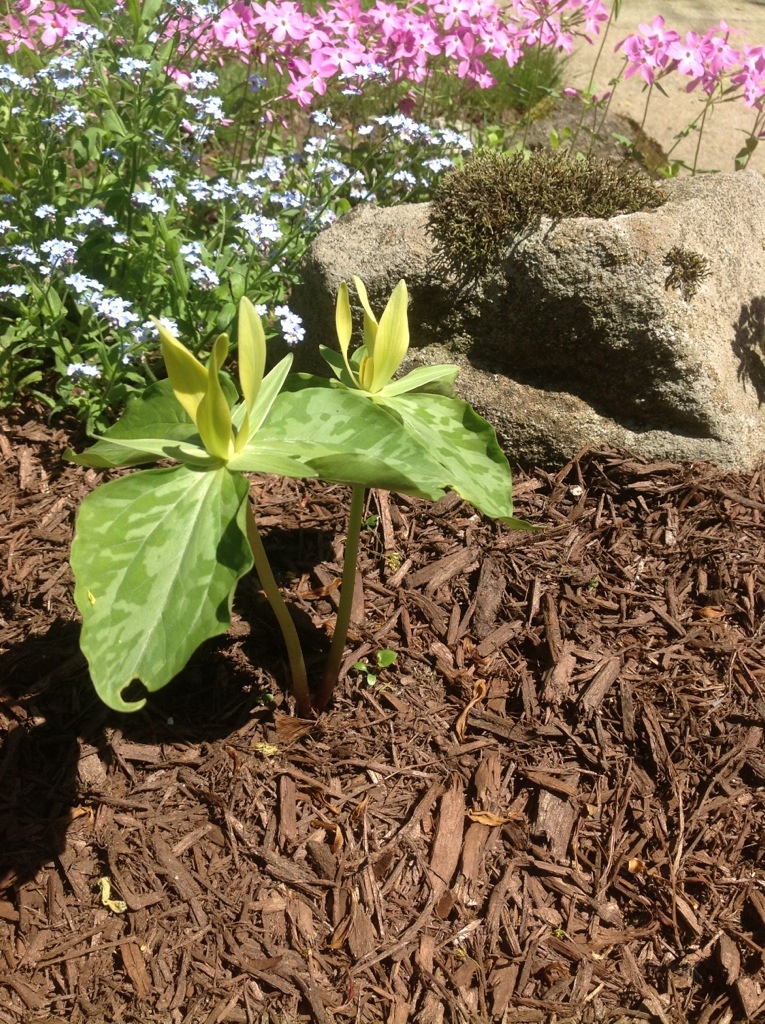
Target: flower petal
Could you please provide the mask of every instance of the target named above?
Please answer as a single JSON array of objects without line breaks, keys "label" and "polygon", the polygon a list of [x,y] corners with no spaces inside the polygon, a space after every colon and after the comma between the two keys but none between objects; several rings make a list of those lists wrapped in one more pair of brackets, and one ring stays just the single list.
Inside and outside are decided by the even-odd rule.
[{"label": "flower petal", "polygon": [[381,317],[375,344],[373,380],[369,390],[375,393],[381,390],[391,379],[406,355],[409,345],[409,333],[407,307],[408,297],[406,282],[402,279],[396,286]]},{"label": "flower petal", "polygon": [[249,414],[255,403],[264,375],[266,360],[266,340],[261,320],[251,301],[243,295],[239,303],[237,327],[237,358],[241,391]]},{"label": "flower petal", "polygon": [[234,442],[231,413],[220,383],[219,373],[228,352],[228,336],[222,333],[216,340],[209,358],[208,369],[207,389],[197,409],[197,428],[208,453],[224,460],[231,458],[234,453]]},{"label": "flower petal", "polygon": [[207,389],[208,371],[196,358],[162,323],[152,317],[152,321],[159,331],[162,355],[173,390],[177,399],[192,420],[196,425],[198,407]]},{"label": "flower petal", "polygon": [[339,286],[336,304],[336,330],[340,349],[348,372],[355,382],[356,379],[349,362],[348,351],[352,333],[352,316],[350,307],[348,285],[344,280]]},{"label": "flower petal", "polygon": [[370,305],[367,292],[364,284],[359,277],[354,276],[353,280],[364,311],[364,342],[367,352],[370,357],[374,356],[375,345],[378,327],[378,324]]}]

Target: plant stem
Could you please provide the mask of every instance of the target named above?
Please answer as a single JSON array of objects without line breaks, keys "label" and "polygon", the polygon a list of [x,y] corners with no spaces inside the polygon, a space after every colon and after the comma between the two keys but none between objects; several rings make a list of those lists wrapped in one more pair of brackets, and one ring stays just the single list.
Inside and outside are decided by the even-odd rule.
[{"label": "plant stem", "polygon": [[702,116],[701,123],[698,133],[697,142],[695,150],[693,164],[691,172],[692,176],[696,174],[701,143],[703,135],[706,117],[712,101],[710,97],[707,101],[704,108]]},{"label": "plant stem", "polygon": [[315,710],[323,710],[330,701],[338,677],[346,642],[352,609],[361,528],[365,499],[365,488],[360,485],[353,485],[344,556],[340,600],[333,637],[321,685],[314,701]]},{"label": "plant stem", "polygon": [[303,653],[294,623],[282,597],[268,560],[250,503],[248,498],[246,521],[247,535],[253,554],[256,570],[263,590],[275,615],[284,639],[290,666],[293,690],[297,705],[297,712],[300,717],[309,717],[311,713],[311,702]]},{"label": "plant stem", "polygon": [[621,0],[618,0],[612,5],[606,25],[602,35],[587,87],[586,94],[591,95],[595,80],[598,65],[601,58],[609,31],[612,25],[618,18],[621,6]]}]

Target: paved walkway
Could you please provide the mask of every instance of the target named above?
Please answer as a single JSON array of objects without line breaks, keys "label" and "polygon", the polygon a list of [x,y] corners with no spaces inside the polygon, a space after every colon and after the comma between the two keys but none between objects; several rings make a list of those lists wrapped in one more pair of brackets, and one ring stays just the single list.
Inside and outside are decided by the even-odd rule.
[{"label": "paved walkway", "polygon": [[[623,0],[620,16],[609,32],[595,74],[595,90],[605,92],[610,79],[620,74],[624,59],[622,54],[613,52],[615,45],[636,30],[640,23],[650,23],[658,13],[664,17],[667,26],[673,28],[683,36],[688,31],[702,32],[724,20],[732,29],[741,30],[745,34],[731,36],[731,44],[738,49],[744,43],[765,46],[765,0]],[[756,112],[738,101],[718,105],[707,119],[699,153],[698,168],[706,170],[733,171],[735,158],[753,124]],[[662,84],[668,95],[663,97],[654,87],[644,128],[667,151],[672,147],[675,135],[701,113],[705,94],[698,88],[689,94],[684,91],[688,80],[677,74],[671,74]],[[647,92],[643,91],[643,79],[635,74],[628,82],[621,81],[615,91],[612,109],[642,122]],[[567,83],[583,89],[589,82],[600,39],[593,45],[579,44],[570,60],[566,76]],[[683,140],[672,153],[673,157],[693,163],[697,135]],[[765,174],[765,140],[762,139],[748,166]]]}]

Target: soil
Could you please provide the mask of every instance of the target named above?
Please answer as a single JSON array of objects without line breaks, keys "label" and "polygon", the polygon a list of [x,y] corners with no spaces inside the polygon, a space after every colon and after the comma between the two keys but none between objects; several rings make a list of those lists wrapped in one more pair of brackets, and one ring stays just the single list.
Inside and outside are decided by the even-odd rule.
[{"label": "soil", "polygon": [[[344,676],[330,711],[311,723],[293,717],[279,637],[254,576],[241,585],[230,633],[200,650],[181,676],[132,717],[113,714],[95,696],[81,655],[67,556],[77,505],[101,477],[61,461],[67,434],[20,415],[0,428],[0,1022],[279,1022],[422,1022],[660,1022],[710,1024],[765,1020],[765,655],[765,468],[749,475],[724,474],[709,464],[646,463],[617,452],[585,450],[559,471],[516,474],[517,513],[543,527],[536,534],[513,533],[484,520],[452,495],[435,505],[379,493],[370,495],[355,616]],[[317,672],[331,632],[348,494],[344,488],[254,477],[251,488],[268,548]],[[398,659],[370,685],[352,663],[393,649]]]}]

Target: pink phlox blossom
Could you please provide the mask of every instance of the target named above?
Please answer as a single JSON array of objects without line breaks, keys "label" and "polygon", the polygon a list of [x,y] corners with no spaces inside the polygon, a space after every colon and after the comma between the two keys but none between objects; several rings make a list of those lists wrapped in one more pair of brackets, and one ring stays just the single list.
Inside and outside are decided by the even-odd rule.
[{"label": "pink phlox blossom", "polygon": [[514,66],[520,59],[523,54],[523,47],[517,33],[508,29],[501,29],[494,33],[491,39],[491,44],[490,52],[493,57],[498,58],[504,58],[510,67]]},{"label": "pink phlox blossom", "polygon": [[711,94],[722,79],[731,69],[737,66],[740,58],[739,52],[728,43],[729,31],[725,22],[721,22],[719,28],[725,35],[714,35],[715,29],[710,29],[704,36],[701,47],[704,54],[705,64],[704,89]]},{"label": "pink phlox blossom", "polygon": [[363,46],[356,41],[349,39],[349,45],[329,45],[317,48],[317,51],[323,53],[322,66],[332,65],[334,69],[333,74],[339,73],[351,76],[357,69],[359,65],[365,62],[366,52]]},{"label": "pink phlox blossom", "polygon": [[322,50],[312,51],[310,62],[298,57],[293,57],[289,63],[289,71],[291,82],[288,88],[288,93],[299,102],[301,106],[310,106],[314,95],[325,95],[327,87],[327,80],[333,77],[337,70],[337,65],[329,53]]},{"label": "pink phlox blossom", "polygon": [[571,52],[572,42],[570,35],[562,30],[560,19],[557,12],[562,6],[560,0],[556,3],[551,0],[513,0],[513,6],[518,26],[518,30],[524,41],[524,46],[531,47],[537,45],[561,48]]},{"label": "pink phlox blossom", "polygon": [[442,51],[442,46],[438,34],[431,25],[424,23],[417,25],[411,23],[407,26],[402,25],[401,29],[395,36],[395,50],[393,54],[393,59],[411,62],[417,67],[422,67],[428,63],[429,57],[439,55]]},{"label": "pink phlox blossom", "polygon": [[753,46],[745,44],[742,49],[741,60],[741,69],[731,76],[731,83],[742,87],[745,105],[761,110],[765,94],[765,46]]},{"label": "pink phlox blossom", "polygon": [[680,40],[680,35],[676,30],[665,28],[665,20],[661,15],[657,15],[652,21],[650,26],[645,23],[640,23],[638,29],[654,52],[664,50],[671,44]]},{"label": "pink phlox blossom", "polygon": [[690,31],[686,33],[685,42],[679,41],[670,43],[667,48],[668,55],[676,64],[676,68],[681,74],[700,80],[704,73],[704,60],[701,48],[701,39],[697,33]]},{"label": "pink phlox blossom", "polygon": [[9,16],[6,21],[9,31],[0,31],[0,40],[9,44],[6,48],[8,53],[16,52],[22,45],[33,51],[38,50],[40,46],[47,47],[54,46],[58,41],[66,38],[73,29],[79,27],[80,23],[78,16],[84,12],[80,9],[74,9],[53,0],[20,0],[15,6],[15,13]]},{"label": "pink phlox blossom", "polygon": [[486,46],[470,32],[464,32],[455,46],[454,55],[460,58],[457,69],[457,77],[477,79],[486,75],[486,67],[480,59],[486,52]]},{"label": "pink phlox blossom", "polygon": [[637,34],[628,37],[619,44],[624,51],[627,59],[627,63],[623,76],[625,81],[638,72],[647,84],[652,84],[655,78],[655,74],[662,66],[659,59],[645,39]]},{"label": "pink phlox blossom", "polygon": [[434,13],[443,16],[443,26],[445,30],[449,31],[453,29],[455,25],[462,27],[469,23],[471,16],[472,0],[439,0],[439,2],[434,3],[431,8]]},{"label": "pink phlox blossom", "polygon": [[608,22],[609,18],[609,11],[601,0],[590,0],[582,4],[583,22],[583,33],[588,42],[593,42],[591,37],[596,36],[600,33],[600,26]]},{"label": "pink phlox blossom", "polygon": [[325,34],[328,41],[333,37],[340,39],[350,36],[357,38],[367,31],[370,21],[369,17],[360,10],[357,3],[352,0],[345,2],[330,2],[326,7],[318,6],[315,11],[312,20],[313,26],[311,31]]},{"label": "pink phlox blossom", "polygon": [[380,33],[382,39],[385,43],[395,34],[399,27],[400,21],[401,11],[395,3],[376,0],[375,5],[367,12],[371,19],[373,19],[376,28]]},{"label": "pink phlox blossom", "polygon": [[498,21],[501,17],[501,11],[497,4],[492,0],[473,0],[470,6],[469,13],[470,19],[474,22],[483,21],[489,23]]},{"label": "pink phlox blossom", "polygon": [[255,33],[253,29],[253,22],[251,10],[247,4],[237,3],[226,8],[216,17],[211,26],[212,36],[224,49],[236,51],[244,55],[249,55],[253,47]]},{"label": "pink phlox blossom", "polygon": [[168,75],[180,89],[186,91],[191,83],[192,79],[190,73],[174,67],[166,67],[165,70]]},{"label": "pink phlox blossom", "polygon": [[254,3],[251,8],[254,14],[253,22],[263,28],[275,42],[282,43],[288,39],[298,41],[303,40],[313,27],[311,17],[305,14],[300,5],[290,0],[280,3],[275,3],[271,0],[267,0],[265,5]]},{"label": "pink phlox blossom", "polygon": [[680,35],[674,29],[666,29],[663,17],[658,15],[653,20],[650,26],[642,22],[638,27],[639,31],[616,44],[615,50],[623,49],[627,58],[628,64],[624,74],[625,80],[638,72],[648,84],[652,84],[657,74],[669,66],[671,58],[667,49],[680,40]]}]

